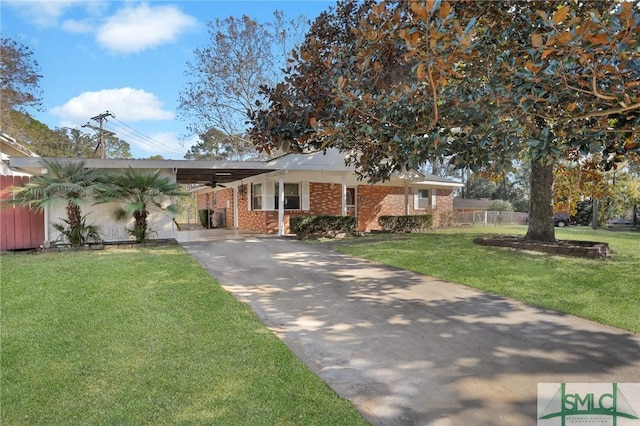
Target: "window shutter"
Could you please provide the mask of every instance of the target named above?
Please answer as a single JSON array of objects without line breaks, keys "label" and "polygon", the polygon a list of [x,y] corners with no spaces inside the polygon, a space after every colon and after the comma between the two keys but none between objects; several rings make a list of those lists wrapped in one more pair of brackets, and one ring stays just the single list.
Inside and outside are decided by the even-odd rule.
[{"label": "window shutter", "polygon": [[413,192],[413,206],[414,210],[416,210],[420,209],[419,202],[419,190],[416,188],[412,188]]},{"label": "window shutter", "polygon": [[436,190],[434,189],[430,191],[431,193],[431,204],[432,208],[436,208]]},{"label": "window shutter", "polygon": [[251,191],[252,185],[251,183],[247,183],[246,186],[247,206],[248,211],[252,210],[252,195]]},{"label": "window shutter", "polygon": [[309,182],[303,182],[300,184],[301,188],[301,209],[305,211],[309,211],[310,209],[310,205]]},{"label": "window shutter", "polygon": [[270,181],[263,183],[263,210],[275,210],[275,204],[274,200],[275,194],[274,189],[275,183]]}]

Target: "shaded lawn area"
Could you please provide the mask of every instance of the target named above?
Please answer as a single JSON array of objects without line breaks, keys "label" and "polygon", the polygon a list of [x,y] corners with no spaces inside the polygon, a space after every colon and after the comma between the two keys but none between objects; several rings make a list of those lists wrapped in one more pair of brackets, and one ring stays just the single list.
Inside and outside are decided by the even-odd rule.
[{"label": "shaded lawn area", "polygon": [[552,255],[475,245],[472,241],[474,237],[489,234],[499,234],[524,235],[527,227],[513,226],[440,231],[434,233],[418,234],[388,235],[385,241],[380,241],[381,236],[358,238],[334,244],[338,251],[421,273],[562,312],[568,313],[640,334],[640,233],[602,230],[595,231],[589,228],[573,227],[556,230],[556,239],[608,242],[613,252],[612,257],[604,261]]},{"label": "shaded lawn area", "polygon": [[247,307],[232,297],[180,248],[144,249],[1,256],[1,424],[6,425],[35,424],[103,424],[338,425],[367,425],[349,402],[341,399],[301,363],[278,338],[267,329]]}]

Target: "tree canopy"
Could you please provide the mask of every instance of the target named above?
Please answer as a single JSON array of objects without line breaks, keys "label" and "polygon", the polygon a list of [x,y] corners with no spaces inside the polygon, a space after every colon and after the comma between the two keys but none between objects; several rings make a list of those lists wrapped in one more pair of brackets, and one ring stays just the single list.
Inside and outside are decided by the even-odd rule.
[{"label": "tree canopy", "polygon": [[[39,155],[46,157],[73,158],[94,158],[98,140],[98,134],[89,135],[76,128],[63,127],[51,129],[46,125],[27,114],[17,111],[12,111],[9,113],[11,124],[10,135],[22,144]],[[112,135],[106,135],[106,158],[121,159],[131,158],[130,147],[129,143]]]},{"label": "tree canopy", "polygon": [[286,66],[286,57],[308,25],[303,17],[287,20],[282,12],[275,11],[272,21],[261,23],[245,15],[240,18],[231,17],[207,23],[209,40],[207,45],[194,49],[193,60],[188,62],[185,73],[188,79],[179,96],[178,112],[188,123],[189,133],[201,135],[201,142],[187,156],[198,157],[211,141],[211,135],[225,134],[230,138],[226,142],[233,142],[238,147],[218,151],[218,154],[246,154],[249,150],[255,152],[254,147],[243,138],[247,127],[247,114],[251,114],[256,107],[256,101],[265,98],[260,92],[260,86],[272,84],[282,77],[281,69]]},{"label": "tree canopy", "polygon": [[640,150],[637,127],[640,122],[640,14],[637,1],[576,2],[572,1],[410,1],[391,0],[386,2],[346,0],[314,21],[283,82],[267,89],[268,103],[252,115],[252,136],[258,149],[269,151],[276,146],[295,151],[336,147],[350,154],[346,161],[355,165],[363,177],[373,182],[388,179],[391,173],[406,168],[416,169],[427,160],[446,157],[453,166],[502,173],[511,169],[516,160],[530,162],[531,170],[528,239],[554,241],[552,195],[554,163],[568,155],[588,156],[599,152],[606,167],[612,167],[624,157],[637,161]]},{"label": "tree canopy", "polygon": [[4,38],[0,38],[0,73],[1,77],[0,93],[2,100],[2,111],[3,115],[10,110],[23,110],[28,107],[40,107],[41,103],[41,91],[39,85],[40,76],[38,63],[33,57],[33,52],[26,46],[15,40]]},{"label": "tree canopy", "polygon": [[259,159],[259,155],[249,141],[240,136],[227,134],[215,128],[212,128],[200,135],[200,141],[191,147],[185,155],[185,159],[198,160],[234,160],[238,161]]},{"label": "tree canopy", "polygon": [[25,112],[29,108],[41,108],[41,90],[39,84],[41,78],[39,64],[34,58],[30,48],[15,40],[0,37],[0,129],[6,133],[13,134],[15,129],[14,112]]}]

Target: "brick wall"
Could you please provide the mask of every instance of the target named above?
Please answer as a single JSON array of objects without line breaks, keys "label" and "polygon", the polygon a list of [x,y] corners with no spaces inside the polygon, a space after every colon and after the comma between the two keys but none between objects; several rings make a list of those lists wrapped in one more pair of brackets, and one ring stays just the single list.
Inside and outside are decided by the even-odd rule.
[{"label": "brick wall", "polygon": [[225,209],[225,226],[228,230],[233,228],[233,188],[220,189],[220,190],[197,194],[196,198],[197,208],[198,210],[207,209],[216,210],[221,209]]},{"label": "brick wall", "polygon": [[405,198],[405,187],[391,187],[360,185],[357,190],[357,195],[358,203],[357,207],[358,219],[358,231],[368,231],[380,228],[378,224],[378,217],[385,215],[406,215],[405,201],[409,207],[408,212],[410,215],[431,213],[434,217],[434,226],[447,225],[453,216],[453,191],[448,189],[433,189],[436,199],[436,208],[418,209],[414,209],[414,203],[413,190],[409,189],[408,194],[408,198]]},{"label": "brick wall", "polygon": [[[358,231],[368,231],[380,228],[378,224],[378,217],[382,215],[405,215],[405,202],[408,202],[409,214],[419,214],[430,213],[434,214],[434,225],[445,224],[453,215],[453,191],[440,189],[433,190],[436,196],[436,209],[429,208],[422,210],[414,209],[413,191],[409,189],[407,198],[405,198],[405,187],[397,187],[358,185],[356,193],[357,203]],[[285,233],[289,233],[289,220],[292,215],[317,214],[340,215],[342,211],[341,200],[341,185],[326,183],[310,183],[310,211],[285,211]],[[238,199],[238,219],[239,229],[263,233],[278,233],[278,211],[252,211],[248,209],[247,185],[243,185],[245,190],[240,192]],[[227,224],[229,228],[233,227],[233,192],[231,188],[216,193],[216,205],[221,207],[225,206],[228,199],[230,207],[227,210]]]},{"label": "brick wall", "polygon": [[234,225],[233,224],[233,214],[234,210],[233,201],[233,188],[227,188],[220,190],[216,191],[212,198],[212,208],[216,209],[224,209],[226,218],[225,225],[226,229],[232,229]]},{"label": "brick wall", "polygon": [[451,226],[453,219],[453,201],[454,197],[453,190],[449,189],[437,189],[436,192],[436,210],[434,214],[434,226]]},{"label": "brick wall", "polygon": [[310,210],[313,214],[342,215],[342,184],[318,183],[310,183],[309,187],[310,205]]},{"label": "brick wall", "polygon": [[238,204],[238,221],[239,229],[244,230],[258,232],[265,232],[266,226],[266,212],[260,211],[252,211],[248,210],[248,202],[250,202],[247,191],[248,191],[248,185],[246,184],[239,187]]},{"label": "brick wall", "polygon": [[200,210],[204,209],[211,208],[211,192],[206,192],[208,193],[198,193],[196,199],[197,205],[197,209]]},{"label": "brick wall", "polygon": [[405,215],[405,187],[393,187],[377,186],[361,185],[357,187],[357,203],[358,231],[369,231],[373,229],[380,229],[378,222],[378,217],[385,215]]}]

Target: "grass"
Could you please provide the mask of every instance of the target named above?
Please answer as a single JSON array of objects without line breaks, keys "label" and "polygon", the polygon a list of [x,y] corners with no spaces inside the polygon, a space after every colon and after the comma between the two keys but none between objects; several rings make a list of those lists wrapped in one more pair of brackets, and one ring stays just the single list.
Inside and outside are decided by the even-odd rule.
[{"label": "grass", "polygon": [[55,253],[35,255],[1,255],[1,425],[151,424],[284,425],[354,425],[367,424],[348,401],[342,400],[290,352],[286,346],[264,326],[248,308],[225,291],[180,248],[156,248],[152,249]]},{"label": "grass", "polygon": [[491,233],[524,235],[526,227],[510,227],[478,228],[463,230],[439,231],[435,233],[403,235],[396,238],[391,235],[387,241],[379,241],[379,237],[355,239],[352,244],[337,244],[336,249],[342,252],[432,276],[558,311],[568,313],[640,334],[640,232],[616,232],[578,227],[557,229],[556,235],[558,239],[608,242],[614,255],[605,261],[544,254],[475,245],[472,241],[474,237]]}]

